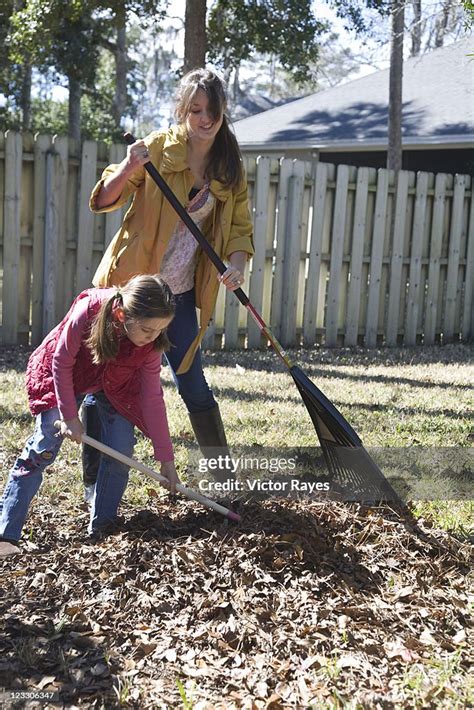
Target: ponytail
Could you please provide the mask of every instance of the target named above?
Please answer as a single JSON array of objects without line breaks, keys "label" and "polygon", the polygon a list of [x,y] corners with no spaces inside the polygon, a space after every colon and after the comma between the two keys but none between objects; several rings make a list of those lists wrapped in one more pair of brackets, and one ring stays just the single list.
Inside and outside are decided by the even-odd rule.
[{"label": "ponytail", "polygon": [[86,343],[92,353],[92,359],[94,364],[102,364],[107,361],[116,358],[119,350],[119,335],[120,323],[114,319],[113,311],[122,301],[122,294],[118,291],[101,305],[100,309],[93,321]]}]

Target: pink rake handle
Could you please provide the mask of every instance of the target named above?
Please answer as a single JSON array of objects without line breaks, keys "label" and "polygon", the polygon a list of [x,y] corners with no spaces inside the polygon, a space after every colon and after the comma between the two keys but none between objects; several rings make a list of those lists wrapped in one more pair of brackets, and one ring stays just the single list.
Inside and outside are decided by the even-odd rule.
[{"label": "pink rake handle", "polygon": [[[83,443],[93,447],[105,454],[128,466],[148,475],[155,480],[161,483],[167,482],[167,479],[152,468],[140,462],[121,453],[84,433],[81,438]],[[237,513],[204,496],[181,484],[176,484],[176,490],[189,499],[197,502],[223,515],[227,518],[235,522],[240,522],[241,518]],[[59,425],[59,422],[55,422],[55,426]]]}]

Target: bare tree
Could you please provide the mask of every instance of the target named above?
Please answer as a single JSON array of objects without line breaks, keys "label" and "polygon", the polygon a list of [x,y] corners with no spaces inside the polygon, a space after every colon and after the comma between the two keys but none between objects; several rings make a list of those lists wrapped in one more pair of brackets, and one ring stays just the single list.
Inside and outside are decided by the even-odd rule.
[{"label": "bare tree", "polygon": [[206,0],[186,0],[185,21],[184,64],[183,69],[185,73],[192,69],[205,66],[205,58],[207,47],[206,20]]},{"label": "bare tree", "polygon": [[398,172],[402,166],[402,99],[404,20],[405,0],[392,0],[391,25],[390,61],[389,82],[389,104],[388,139],[387,168]]},{"label": "bare tree", "polygon": [[417,56],[421,53],[422,33],[422,11],[421,0],[412,0],[413,18],[411,29],[411,56]]}]

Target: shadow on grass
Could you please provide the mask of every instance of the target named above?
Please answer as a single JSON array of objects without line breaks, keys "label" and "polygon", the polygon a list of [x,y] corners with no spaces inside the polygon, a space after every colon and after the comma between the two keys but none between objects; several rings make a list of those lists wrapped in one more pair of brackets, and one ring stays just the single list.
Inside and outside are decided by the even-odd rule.
[{"label": "shadow on grass", "polygon": [[[446,408],[427,409],[426,407],[399,407],[392,403],[386,404],[357,402],[353,403],[332,398],[331,401],[336,407],[357,410],[361,409],[370,412],[401,412],[405,415],[410,415],[423,414],[427,416],[443,416],[447,418],[459,419],[463,417],[463,414],[454,410]],[[277,394],[268,390],[247,392],[229,387],[221,387],[216,385],[213,389],[217,396],[240,401],[255,402],[261,402],[271,406],[272,403],[293,402],[297,403],[302,401],[297,389],[292,387],[287,394]]]}]

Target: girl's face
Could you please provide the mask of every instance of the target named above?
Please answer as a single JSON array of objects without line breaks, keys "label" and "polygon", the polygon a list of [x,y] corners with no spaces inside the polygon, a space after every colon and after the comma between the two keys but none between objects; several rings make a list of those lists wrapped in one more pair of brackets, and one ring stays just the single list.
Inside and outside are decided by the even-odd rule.
[{"label": "girl's face", "polygon": [[142,347],[154,341],[160,334],[164,330],[168,327],[172,319],[173,318],[153,318],[129,319],[125,318],[122,322],[126,334],[133,344],[138,347]]},{"label": "girl's face", "polygon": [[189,112],[186,118],[186,124],[189,138],[194,141],[213,141],[222,125],[223,119],[223,114],[216,120],[209,112],[209,100],[206,92],[202,89],[198,89],[194,98],[191,104]]}]

